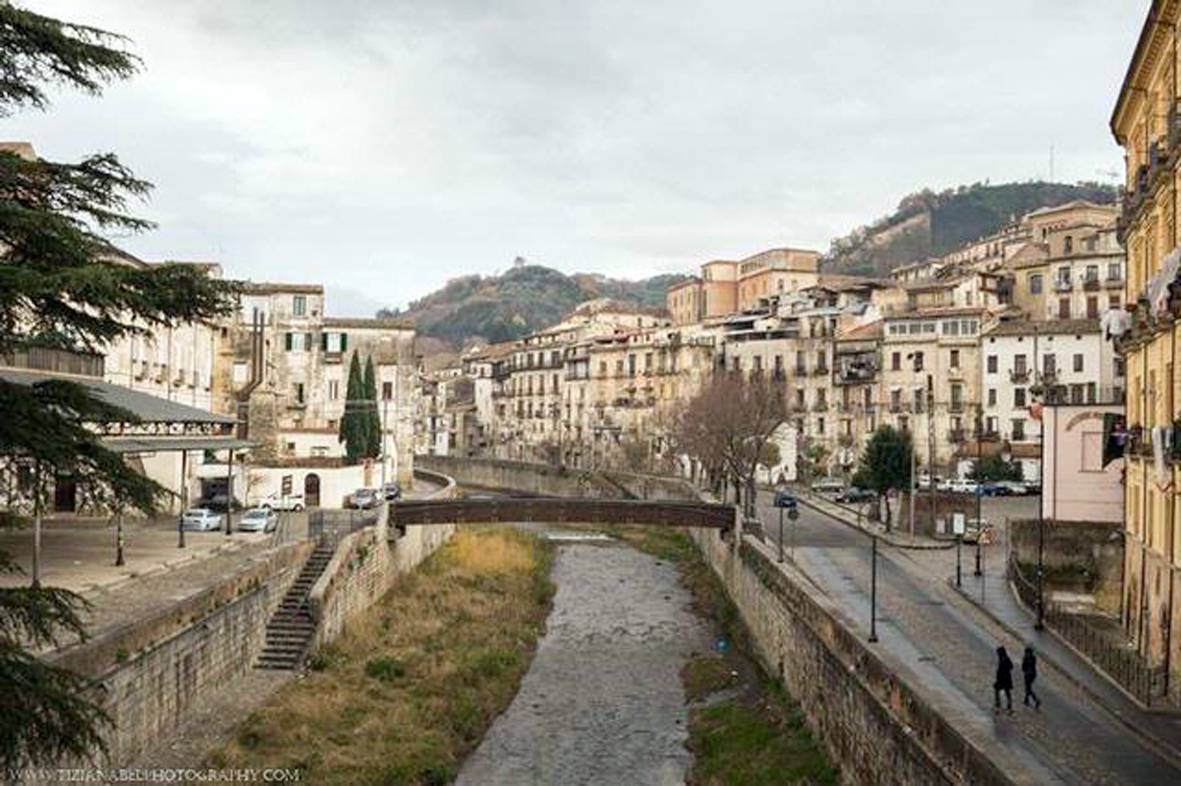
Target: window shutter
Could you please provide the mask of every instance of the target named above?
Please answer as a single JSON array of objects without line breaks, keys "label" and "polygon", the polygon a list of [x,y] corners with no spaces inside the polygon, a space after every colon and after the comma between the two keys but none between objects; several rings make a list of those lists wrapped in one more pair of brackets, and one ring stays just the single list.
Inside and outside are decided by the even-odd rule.
[{"label": "window shutter", "polygon": [[323,351],[327,352],[328,346],[329,334],[326,332],[322,332],[321,337],[321,347]]},{"label": "window shutter", "polygon": [[347,333],[340,333],[340,350],[342,353],[347,351]]},{"label": "window shutter", "polygon": [[305,338],[304,347],[305,351],[311,351],[313,346],[313,334],[309,332],[305,334]]},{"label": "window shutter", "polygon": [[293,348],[293,335],[290,331],[285,334],[285,349],[290,352]]}]

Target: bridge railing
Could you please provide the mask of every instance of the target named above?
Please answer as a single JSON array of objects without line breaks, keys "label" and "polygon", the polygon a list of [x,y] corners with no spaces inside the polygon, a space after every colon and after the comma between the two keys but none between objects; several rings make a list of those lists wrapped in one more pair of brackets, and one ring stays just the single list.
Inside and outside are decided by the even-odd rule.
[{"label": "bridge railing", "polygon": [[391,506],[391,523],[397,527],[444,523],[520,523],[539,522],[550,523],[621,524],[709,528],[728,531],[734,528],[736,511],[732,506],[672,501],[648,501],[531,497],[516,498],[401,501]]}]

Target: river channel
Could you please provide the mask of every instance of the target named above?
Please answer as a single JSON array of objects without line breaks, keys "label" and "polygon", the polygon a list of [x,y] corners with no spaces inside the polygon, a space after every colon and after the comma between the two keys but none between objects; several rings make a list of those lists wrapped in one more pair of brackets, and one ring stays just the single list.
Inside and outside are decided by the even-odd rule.
[{"label": "river channel", "polygon": [[621,544],[560,544],[552,573],[557,590],[545,633],[514,701],[493,725],[479,747],[465,763],[456,782],[464,786],[496,784],[683,784],[693,759],[686,748],[688,712],[679,673],[690,654],[710,647],[708,627],[690,610],[691,596],[679,583],[677,567]]}]

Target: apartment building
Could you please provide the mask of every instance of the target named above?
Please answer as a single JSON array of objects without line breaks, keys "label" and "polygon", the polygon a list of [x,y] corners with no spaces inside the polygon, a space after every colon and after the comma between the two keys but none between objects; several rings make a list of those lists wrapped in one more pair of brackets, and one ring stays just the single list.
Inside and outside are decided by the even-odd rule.
[{"label": "apartment building", "polygon": [[[299,463],[299,459],[341,459],[345,450],[339,439],[339,424],[346,408],[349,367],[355,353],[363,366],[373,360],[386,475],[407,482],[411,480],[415,417],[414,326],[402,320],[337,318],[325,316],[325,300],[322,285],[244,282],[238,311],[219,326],[219,349],[215,371],[215,389],[219,411],[238,413],[248,424],[250,438],[263,443],[254,453],[259,463]],[[252,378],[252,331],[256,316],[261,321],[262,377]]]},{"label": "apartment building", "polygon": [[1103,336],[1098,319],[1040,321],[1024,319],[998,321],[985,330],[981,338],[983,405],[982,412],[983,440],[990,445],[985,452],[991,454],[1005,445],[1011,458],[1022,466],[1023,478],[1036,483],[1041,477],[1042,420],[1035,416],[1042,404],[1049,402],[1065,405],[1104,405],[1123,401],[1125,386],[1122,359],[1116,354],[1112,341]]},{"label": "apartment building", "polygon": [[1122,618],[1128,635],[1149,664],[1167,669],[1167,683],[1173,700],[1181,699],[1181,620],[1173,607],[1181,597],[1181,531],[1177,493],[1179,475],[1175,449],[1158,458],[1152,449],[1168,439],[1176,445],[1174,425],[1181,418],[1176,369],[1180,304],[1174,294],[1181,262],[1178,240],[1178,162],[1181,158],[1181,93],[1176,71],[1177,30],[1181,6],[1173,0],[1153,0],[1111,117],[1110,128],[1126,156],[1126,191],[1118,227],[1128,258],[1123,300],[1132,308],[1131,330],[1122,340],[1127,365],[1128,387],[1126,418],[1132,441],[1125,458],[1125,575]]},{"label": "apartment building", "polygon": [[820,282],[819,252],[801,249],[781,248],[767,250],[738,261],[715,260],[702,264],[700,277],[694,277],[671,288],[666,295],[666,307],[675,324],[690,324],[723,317],[736,312],[757,309],[761,300],[772,296],[795,294]]}]

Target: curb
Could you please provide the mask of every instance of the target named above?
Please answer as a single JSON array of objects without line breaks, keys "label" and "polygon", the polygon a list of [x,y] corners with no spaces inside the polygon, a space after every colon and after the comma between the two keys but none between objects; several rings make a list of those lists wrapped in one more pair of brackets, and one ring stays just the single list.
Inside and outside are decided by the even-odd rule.
[{"label": "curb", "polygon": [[[1114,718],[1146,746],[1181,770],[1181,751],[1154,734],[1141,728],[1135,721],[1127,717],[1119,710],[1113,707],[1090,686],[1060,666],[1057,660],[1040,651],[1037,657],[1052,668],[1054,672],[1081,691],[1106,713]],[[947,583],[950,589],[969,603],[972,608],[982,613],[1012,637],[1020,641],[1025,641],[1026,637],[1015,630],[988,608],[977,603],[965,589],[955,586],[953,578],[949,577]],[[1048,627],[1044,630],[1062,645],[1077,653],[1072,647]],[[1006,578],[1006,590],[1012,592],[1011,586]],[[1109,679],[1100,672],[1099,676],[1103,679]]]},{"label": "curb", "polygon": [[246,542],[236,538],[234,542],[221,544],[201,554],[190,552],[176,558],[152,565],[142,570],[127,574],[120,575],[108,581],[101,583],[92,583],[80,591],[82,594],[91,593],[103,593],[118,589],[132,582],[167,572],[186,565],[188,563],[219,556],[238,550],[244,546]]},{"label": "curb", "polygon": [[894,548],[919,551],[930,550],[945,550],[954,547],[954,542],[949,543],[935,542],[921,542],[898,538],[891,534],[874,531],[850,521],[844,517],[833,513],[805,496],[797,495],[799,502],[820,513],[848,527],[868,536],[876,535],[880,540]]}]

